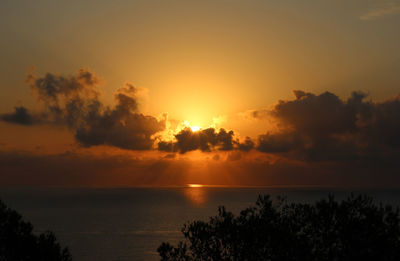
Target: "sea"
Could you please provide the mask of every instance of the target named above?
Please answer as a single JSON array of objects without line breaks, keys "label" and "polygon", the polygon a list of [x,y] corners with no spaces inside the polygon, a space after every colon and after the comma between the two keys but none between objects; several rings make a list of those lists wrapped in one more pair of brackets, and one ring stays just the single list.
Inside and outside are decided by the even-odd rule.
[{"label": "sea", "polygon": [[53,231],[63,246],[68,246],[74,261],[114,261],[159,260],[157,249],[162,242],[168,242],[174,244],[184,239],[181,230],[184,224],[196,220],[208,220],[210,216],[216,216],[218,206],[224,206],[235,214],[239,214],[242,209],[254,205],[259,195],[269,194],[274,201],[278,196],[284,197],[290,202],[306,202],[311,203],[332,194],[339,200],[348,197],[351,193],[358,194],[366,194],[372,196],[378,202],[400,206],[400,189],[348,189],[305,187],[242,187],[236,188],[193,185],[179,187],[157,188],[116,188],[112,189],[84,188],[50,188],[30,189],[14,188],[0,189],[0,199],[10,207],[16,210],[23,215],[24,220],[31,222],[34,226],[36,234],[49,230]]}]

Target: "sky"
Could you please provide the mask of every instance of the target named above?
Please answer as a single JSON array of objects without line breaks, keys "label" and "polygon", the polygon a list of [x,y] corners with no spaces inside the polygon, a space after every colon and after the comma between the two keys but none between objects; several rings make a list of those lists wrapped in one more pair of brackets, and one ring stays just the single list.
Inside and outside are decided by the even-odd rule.
[{"label": "sky", "polygon": [[99,1],[5,1],[0,1],[0,93],[0,186],[171,186],[192,183],[239,186],[400,186],[397,172],[400,155],[400,139],[397,134],[400,130],[400,1],[391,0],[283,1],[256,0],[196,1],[185,0]]}]

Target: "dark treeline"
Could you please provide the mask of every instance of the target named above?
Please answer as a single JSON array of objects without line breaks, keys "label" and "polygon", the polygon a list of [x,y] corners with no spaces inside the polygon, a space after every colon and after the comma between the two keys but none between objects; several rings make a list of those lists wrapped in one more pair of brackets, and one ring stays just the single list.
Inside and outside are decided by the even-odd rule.
[{"label": "dark treeline", "polygon": [[272,260],[330,260],[400,260],[400,241],[399,210],[390,206],[379,205],[374,203],[370,196],[352,196],[342,201],[336,201],[332,195],[313,204],[295,203],[289,203],[283,199],[273,202],[269,196],[260,196],[254,207],[250,207],[240,212],[237,217],[223,207],[219,208],[218,215],[210,218],[208,222],[196,221],[185,224],[182,230],[185,240],[176,246],[172,246],[168,243],[162,243],[158,249],[161,260]]},{"label": "dark treeline", "polygon": [[[281,198],[276,201],[272,201],[269,196],[260,196],[255,205],[242,211],[236,216],[223,207],[219,208],[218,214],[207,221],[194,221],[184,225],[182,231],[186,240],[173,247],[168,243],[162,243],[158,249],[161,260],[177,260],[181,261],[198,260],[318,260],[324,261],[343,260],[400,260],[400,220],[399,209],[388,205],[375,204],[372,198],[367,196],[353,196],[338,202],[332,195],[313,204],[301,203],[289,203]],[[9,208],[0,201],[0,261],[32,261],[36,260],[47,261],[72,261],[71,255],[68,250],[60,245],[53,233],[49,232],[35,235],[31,224],[23,220],[20,214]]]},{"label": "dark treeline", "polygon": [[37,235],[33,233],[33,227],[29,222],[25,222],[20,214],[9,208],[0,200],[0,261],[71,261],[72,259],[70,254],[67,248],[63,248],[58,242],[55,236],[52,232],[46,232]]}]

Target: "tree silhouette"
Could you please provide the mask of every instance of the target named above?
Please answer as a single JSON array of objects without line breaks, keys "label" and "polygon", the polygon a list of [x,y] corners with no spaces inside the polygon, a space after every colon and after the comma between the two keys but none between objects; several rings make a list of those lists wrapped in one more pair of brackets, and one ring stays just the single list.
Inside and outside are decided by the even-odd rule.
[{"label": "tree silhouette", "polygon": [[0,200],[0,261],[71,261],[72,259],[67,248],[62,248],[52,232],[47,232],[37,235],[33,234],[33,226],[28,222],[23,221],[22,216],[15,211],[9,208]]},{"label": "tree silhouette", "polygon": [[259,196],[255,207],[250,207],[242,211],[237,217],[223,207],[219,208],[217,216],[210,218],[208,222],[196,221],[184,225],[182,230],[185,240],[176,247],[164,242],[159,246],[158,251],[162,260],[269,260],[273,261],[278,260],[341,260],[400,260],[400,241],[399,210],[389,206],[378,205],[374,203],[371,197],[350,195],[345,201],[336,201],[332,195],[313,204],[297,203],[289,203],[280,197],[277,203],[273,203],[269,196]]}]

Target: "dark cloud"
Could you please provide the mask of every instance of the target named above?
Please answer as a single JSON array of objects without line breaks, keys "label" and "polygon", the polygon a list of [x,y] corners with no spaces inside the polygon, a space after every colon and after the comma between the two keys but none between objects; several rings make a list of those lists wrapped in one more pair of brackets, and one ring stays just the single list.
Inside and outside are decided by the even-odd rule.
[{"label": "dark cloud", "polygon": [[162,151],[185,153],[189,151],[200,150],[204,152],[209,152],[215,150],[227,151],[234,150],[245,150],[247,151],[253,148],[254,144],[248,136],[244,143],[240,143],[237,139],[234,138],[234,131],[227,131],[222,128],[217,132],[214,128],[210,128],[204,129],[197,131],[193,131],[189,128],[185,128],[175,135],[176,141],[172,142],[168,142],[162,141],[158,143],[158,149]]},{"label": "dark cloud", "polygon": [[32,115],[25,107],[17,107],[15,112],[10,114],[3,114],[0,118],[4,121],[18,124],[31,125],[41,123],[67,125],[75,134],[76,139],[82,146],[105,145],[109,145],[121,148],[135,150],[146,150],[152,148],[154,141],[152,136],[165,128],[165,120],[160,121],[153,117],[144,115],[138,112],[138,101],[137,96],[138,90],[135,86],[128,84],[117,90],[115,95],[116,105],[113,107],[104,106],[99,99],[100,93],[96,90],[97,86],[100,81],[93,73],[84,69],[80,69],[76,75],[66,77],[47,73],[44,77],[38,78],[34,75],[29,75],[28,81],[33,91],[44,108],[38,115]]},{"label": "dark cloud", "polygon": [[81,69],[77,71],[77,75],[66,77],[49,73],[47,73],[44,77],[38,78],[34,74],[30,74],[27,79],[27,82],[30,83],[32,90],[37,91],[38,98],[48,103],[53,102],[54,104],[58,104],[62,98],[68,98],[74,96],[78,97],[85,92],[84,95],[92,94],[96,96],[99,94],[95,89],[95,86],[99,83],[99,79],[91,72],[85,69]]},{"label": "dark cloud", "polygon": [[120,154],[106,154],[96,155],[88,153],[72,152],[74,151],[57,154],[42,154],[26,151],[0,151],[0,187],[9,186],[57,186],[68,187],[72,186],[85,187],[89,186],[102,187],[128,186],[149,185],[159,185],[186,184],[184,180],[185,169],[187,169],[187,164],[184,160],[178,163],[169,159],[139,158],[126,153]]},{"label": "dark cloud", "polygon": [[0,115],[0,119],[6,122],[24,125],[31,125],[38,121],[35,119],[34,118],[25,107],[21,106],[20,107],[16,107],[14,112]]},{"label": "dark cloud", "polygon": [[250,137],[246,137],[243,143],[241,143],[237,141],[234,142],[238,149],[242,151],[249,151],[254,148],[254,144],[255,145],[253,141],[252,141]]},{"label": "dark cloud", "polygon": [[118,115],[119,111],[115,110],[106,111],[102,114],[96,114],[83,124],[76,129],[76,138],[83,146],[102,145],[109,145],[125,149],[140,150],[145,150],[152,149],[153,143],[152,135],[164,129],[165,124],[150,116],[145,116],[141,114],[136,114]]},{"label": "dark cloud", "polygon": [[397,187],[400,181],[398,173],[400,162],[389,159],[382,159],[378,165],[376,161],[356,161],[326,162],[322,161],[306,162],[301,162],[282,159],[268,161],[267,154],[255,151],[244,153],[237,151],[220,152],[219,154],[227,156],[226,161],[216,157],[205,160],[200,164],[196,161],[189,160],[176,154],[170,154],[165,158],[138,157],[129,153],[113,154],[102,153],[97,155],[78,151],[58,154],[39,154],[35,152],[5,151],[0,151],[0,186],[58,186],[69,187],[73,186],[84,187],[120,187],[150,185],[157,186],[184,185],[193,183],[240,186],[302,186],[379,187]]},{"label": "dark cloud", "polygon": [[288,132],[283,132],[281,133],[275,133],[271,134],[269,133],[259,136],[258,145],[257,149],[263,152],[272,153],[284,153],[299,148],[299,146],[302,146],[302,142],[300,138],[296,133]]},{"label": "dark cloud", "polygon": [[[91,104],[88,107],[83,119],[76,129],[76,139],[85,146],[100,145],[108,145],[115,146],[120,148],[136,150],[145,150],[152,149],[154,141],[151,136],[165,128],[165,119],[160,121],[151,116],[146,116],[140,113],[135,112],[138,107],[136,96],[137,89],[132,85],[128,84],[124,87],[119,89],[115,95],[116,105],[113,109],[107,108],[103,108],[99,102]],[[79,105],[77,106],[79,111]]]},{"label": "dark cloud", "polygon": [[397,156],[400,151],[400,104],[399,97],[379,103],[364,100],[367,95],[355,91],[348,100],[343,100],[334,94],[327,92],[317,95],[300,91],[294,91],[295,100],[281,101],[270,111],[270,115],[280,122],[280,130],[273,133],[269,133],[259,136],[257,149],[263,152],[276,153],[289,158],[311,161],[341,161],[374,159]]}]

